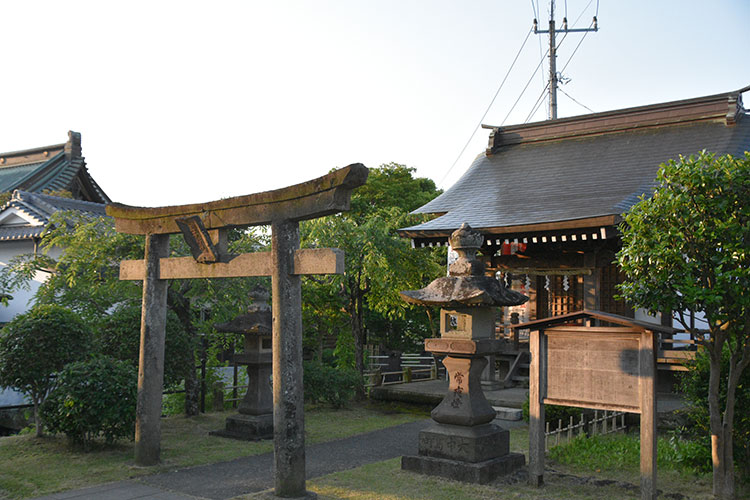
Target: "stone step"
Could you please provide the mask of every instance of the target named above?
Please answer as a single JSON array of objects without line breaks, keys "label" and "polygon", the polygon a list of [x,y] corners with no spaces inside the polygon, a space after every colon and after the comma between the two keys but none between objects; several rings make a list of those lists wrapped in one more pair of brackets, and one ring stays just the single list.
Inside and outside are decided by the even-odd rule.
[{"label": "stone step", "polygon": [[526,382],[530,381],[529,380],[529,376],[517,375],[512,378],[513,381]]},{"label": "stone step", "polygon": [[518,421],[522,419],[522,410],[517,408],[513,408],[493,406],[498,418],[503,420]]}]

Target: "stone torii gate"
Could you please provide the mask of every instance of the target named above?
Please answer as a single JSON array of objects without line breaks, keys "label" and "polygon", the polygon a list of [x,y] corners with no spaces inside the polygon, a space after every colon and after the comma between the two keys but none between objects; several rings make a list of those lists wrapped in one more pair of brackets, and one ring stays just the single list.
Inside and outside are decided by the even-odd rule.
[{"label": "stone torii gate", "polygon": [[[275,464],[275,493],[280,497],[306,496],[305,479],[301,303],[301,275],[318,274],[342,274],[344,270],[344,253],[337,249],[299,249],[299,221],[349,210],[351,191],[367,182],[368,169],[361,164],[354,164],[310,181],[281,189],[198,204],[152,208],[134,207],[115,203],[107,206],[107,214],[114,217],[117,232],[146,235],[145,260],[121,261],[120,280],[143,280],[143,290],[135,442],[135,462],[142,467],[159,463],[161,402],[163,389],[164,349],[168,279],[268,276],[272,277],[274,436]],[[232,255],[227,252],[227,229],[270,224],[272,230],[271,251]],[[192,257],[169,258],[169,234],[182,233],[192,252]]]}]

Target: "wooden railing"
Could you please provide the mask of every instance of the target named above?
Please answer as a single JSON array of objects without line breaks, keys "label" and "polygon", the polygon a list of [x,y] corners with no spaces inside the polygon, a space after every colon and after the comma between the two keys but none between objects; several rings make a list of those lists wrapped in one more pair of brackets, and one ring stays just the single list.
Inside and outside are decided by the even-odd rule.
[{"label": "wooden railing", "polygon": [[[586,421],[582,412],[580,415],[580,420],[574,424],[574,417],[570,416],[568,425],[563,427],[562,419],[558,419],[558,427],[550,432],[550,423],[546,422],[545,441],[545,450],[548,451],[550,447],[550,442],[554,436],[554,441],[553,447],[559,445],[561,436],[565,436],[568,443],[575,437],[583,435],[592,436],[598,434],[608,434],[625,430],[625,413],[614,411],[594,411],[594,417],[590,420]],[[618,424],[618,417],[620,421]]]},{"label": "wooden railing", "polygon": [[407,353],[401,355],[401,366],[399,370],[394,370],[384,371],[388,365],[384,361],[388,359],[388,356],[376,355],[369,356],[369,368],[365,373],[365,387],[372,387],[421,381],[434,380],[438,379],[438,368],[433,357]]}]

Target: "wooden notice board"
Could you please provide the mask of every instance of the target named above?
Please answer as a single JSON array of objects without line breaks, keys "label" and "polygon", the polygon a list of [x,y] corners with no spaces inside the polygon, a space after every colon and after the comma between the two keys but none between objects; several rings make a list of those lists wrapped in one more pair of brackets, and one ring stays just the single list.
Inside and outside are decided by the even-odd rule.
[{"label": "wooden notice board", "polygon": [[[537,487],[543,484],[545,449],[545,405],[549,404],[607,410],[614,410],[640,414],[641,474],[641,499],[656,499],[656,356],[655,345],[657,333],[671,333],[673,329],[598,311],[582,311],[557,317],[535,321],[515,326],[530,329],[530,352],[531,356],[529,398],[530,427],[529,482]],[[582,320],[589,323],[600,321],[622,325],[617,327],[576,326],[569,323]]]},{"label": "wooden notice board", "polygon": [[562,326],[545,330],[547,358],[547,384],[543,402],[550,404],[640,413],[640,399],[639,382],[640,372],[639,353],[641,349],[641,331],[624,328]]}]

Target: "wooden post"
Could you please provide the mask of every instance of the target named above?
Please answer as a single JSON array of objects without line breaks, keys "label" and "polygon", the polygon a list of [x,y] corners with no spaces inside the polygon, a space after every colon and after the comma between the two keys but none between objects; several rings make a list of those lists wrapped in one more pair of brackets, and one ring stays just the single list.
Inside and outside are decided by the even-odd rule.
[{"label": "wooden post", "polygon": [[655,350],[655,337],[653,331],[645,330],[641,335],[639,355],[640,371],[639,381],[641,414],[640,419],[640,462],[641,484],[641,500],[655,500],[657,496],[657,453],[656,440],[657,436],[656,421],[656,394],[655,385],[656,373]]},{"label": "wooden post", "polygon": [[529,408],[530,419],[529,426],[530,449],[529,454],[529,484],[538,487],[543,485],[544,462],[545,456],[545,411],[543,402],[546,392],[546,370],[544,364],[546,357],[545,348],[546,344],[543,330],[536,331],[532,330],[530,334],[530,352],[531,356],[529,394],[530,401]]},{"label": "wooden post", "polygon": [[167,290],[168,282],[159,278],[159,259],[167,256],[169,248],[169,234],[150,234],[146,236],[145,255],[145,274],[143,290],[139,361],[137,403],[135,433],[135,464],[141,466],[158,465],[160,457],[160,421],[162,409],[164,350],[167,303]]},{"label": "wooden post", "polygon": [[302,353],[301,290],[301,277],[294,274],[294,253],[299,247],[299,222],[285,220],[272,222],[272,244],[273,264],[272,268],[273,360],[274,428],[275,494],[281,497],[302,497],[306,495],[305,478],[304,416]]}]

